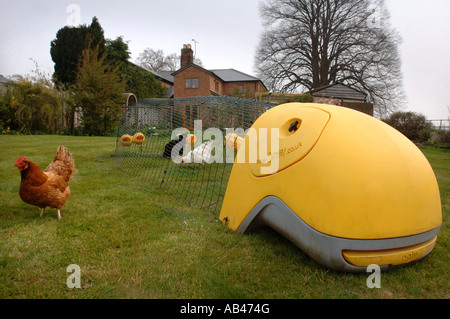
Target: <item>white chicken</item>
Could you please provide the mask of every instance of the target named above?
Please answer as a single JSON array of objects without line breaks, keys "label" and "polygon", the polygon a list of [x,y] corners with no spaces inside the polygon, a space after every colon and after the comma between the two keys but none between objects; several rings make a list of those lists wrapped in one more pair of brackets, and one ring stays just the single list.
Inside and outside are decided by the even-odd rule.
[{"label": "white chicken", "polygon": [[206,163],[210,163],[213,141],[211,140],[202,144],[193,150],[189,152],[186,156],[182,157],[181,158],[181,163],[199,163],[203,164]]}]

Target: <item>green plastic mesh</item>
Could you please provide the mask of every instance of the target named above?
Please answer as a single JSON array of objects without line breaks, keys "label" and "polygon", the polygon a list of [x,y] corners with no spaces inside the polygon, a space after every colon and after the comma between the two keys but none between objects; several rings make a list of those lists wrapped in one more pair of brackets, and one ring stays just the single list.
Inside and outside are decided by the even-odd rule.
[{"label": "green plastic mesh", "polygon": [[[126,108],[119,128],[114,156],[120,167],[133,177],[138,176],[143,183],[158,190],[165,202],[161,204],[173,211],[181,210],[186,207],[194,207],[209,211],[215,214],[219,213],[233,163],[230,158],[226,158],[227,151],[225,144],[221,143],[223,160],[217,160],[220,156],[215,157],[215,161],[211,163],[175,163],[172,158],[163,156],[166,146],[172,139],[172,133],[178,128],[185,128],[196,137],[197,141],[194,145],[184,144],[186,148],[183,155],[199,147],[209,139],[215,139],[217,136],[207,136],[212,128],[216,132],[221,131],[223,138],[231,128],[241,137],[245,136],[245,130],[251,127],[255,120],[262,114],[275,105],[271,103],[232,97],[195,97],[172,99],[145,99],[132,106]],[[128,146],[121,144],[121,137],[125,135],[133,136],[137,133],[141,133],[145,136],[145,140],[142,144],[132,143]],[[213,155],[220,154],[220,150],[216,148]]]}]

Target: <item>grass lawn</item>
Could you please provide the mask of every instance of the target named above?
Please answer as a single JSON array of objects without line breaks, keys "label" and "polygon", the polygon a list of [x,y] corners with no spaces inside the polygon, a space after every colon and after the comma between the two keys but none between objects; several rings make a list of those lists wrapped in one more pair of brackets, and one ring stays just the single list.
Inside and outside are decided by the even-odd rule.
[{"label": "grass lawn", "polygon": [[[0,298],[254,298],[450,298],[449,273],[450,151],[431,148],[422,148],[434,169],[440,186],[443,209],[443,223],[435,249],[424,259],[412,265],[382,273],[380,289],[369,289],[366,284],[368,273],[353,274],[330,271],[317,264],[291,243],[268,228],[248,235],[240,235],[229,230],[213,215],[198,209],[183,208],[182,213],[175,214],[160,204],[165,195],[159,190],[142,183],[100,156],[114,154],[116,138],[101,137],[31,136],[0,136]],[[45,217],[39,218],[39,208],[23,203],[19,196],[20,174],[13,164],[23,154],[44,168],[49,164],[60,144],[67,146],[74,156],[78,172],[71,183],[72,194],[61,211],[62,221],[56,222],[56,209],[47,209]],[[69,275],[66,268],[72,264],[80,265],[81,272],[81,288],[68,288],[66,283]]]}]

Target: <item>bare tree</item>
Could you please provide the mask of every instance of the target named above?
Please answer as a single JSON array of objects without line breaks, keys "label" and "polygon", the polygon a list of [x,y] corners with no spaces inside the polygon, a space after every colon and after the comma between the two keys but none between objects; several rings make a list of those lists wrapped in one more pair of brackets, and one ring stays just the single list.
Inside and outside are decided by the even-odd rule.
[{"label": "bare tree", "polygon": [[261,38],[256,57],[256,68],[259,75],[271,91],[292,92],[310,90],[336,82],[340,82],[354,87],[368,94],[369,100],[374,103],[375,112],[379,115],[387,114],[402,106],[404,99],[402,84],[401,63],[398,50],[398,46],[401,41],[400,36],[389,24],[389,14],[384,5],[384,0],[267,0],[260,4],[260,12],[266,29]]},{"label": "bare tree", "polygon": [[175,71],[179,69],[181,64],[181,56],[174,53],[173,54],[167,55],[165,59],[166,67],[167,67],[167,71]]},{"label": "bare tree", "polygon": [[164,52],[163,51],[159,49],[155,51],[155,50],[148,48],[141,53],[140,53],[138,58],[137,59],[137,64],[147,69],[158,72],[159,71],[165,71],[166,69],[166,65],[165,61]]},{"label": "bare tree", "polygon": [[[148,48],[141,53],[137,59],[137,64],[145,68],[156,72],[163,71],[177,71],[180,67],[180,55],[175,54],[175,53],[165,56],[163,50],[159,49],[155,51],[155,50]],[[194,62],[197,65],[202,66],[202,61],[196,58],[195,57]]]}]

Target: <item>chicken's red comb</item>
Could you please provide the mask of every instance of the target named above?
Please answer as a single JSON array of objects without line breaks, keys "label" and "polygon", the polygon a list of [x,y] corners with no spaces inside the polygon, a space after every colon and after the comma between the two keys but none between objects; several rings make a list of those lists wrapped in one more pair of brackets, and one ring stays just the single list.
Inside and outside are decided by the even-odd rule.
[{"label": "chicken's red comb", "polygon": [[23,156],[19,158],[16,162],[14,166],[16,166],[21,162],[27,159],[27,156]]}]

